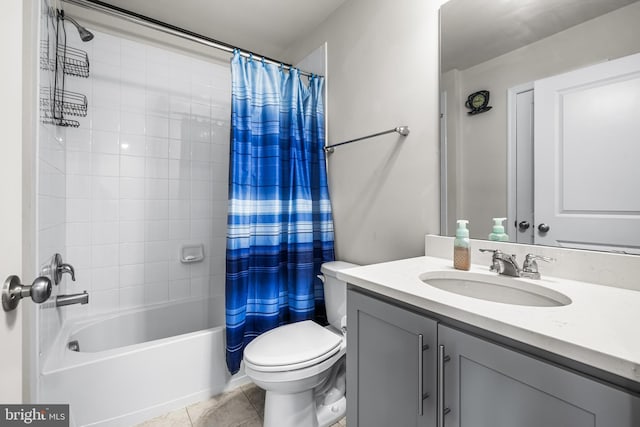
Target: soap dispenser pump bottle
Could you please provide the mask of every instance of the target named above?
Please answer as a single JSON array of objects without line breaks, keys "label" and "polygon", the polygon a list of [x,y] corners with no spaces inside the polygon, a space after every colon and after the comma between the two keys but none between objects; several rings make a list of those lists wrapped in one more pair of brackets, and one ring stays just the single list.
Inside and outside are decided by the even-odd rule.
[{"label": "soap dispenser pump bottle", "polygon": [[493,218],[494,224],[492,229],[492,233],[489,234],[488,238],[492,241],[509,241],[509,236],[505,232],[503,222],[507,218]]},{"label": "soap dispenser pump bottle", "polygon": [[454,241],[454,255],[453,260],[454,268],[460,270],[470,270],[471,252],[469,237],[469,230],[466,228],[469,221],[467,220],[457,220],[458,228],[457,226],[456,235]]}]

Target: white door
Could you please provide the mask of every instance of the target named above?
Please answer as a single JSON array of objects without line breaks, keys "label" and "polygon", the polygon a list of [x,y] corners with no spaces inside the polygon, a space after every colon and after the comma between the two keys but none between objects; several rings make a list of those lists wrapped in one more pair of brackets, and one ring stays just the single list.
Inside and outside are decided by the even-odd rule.
[{"label": "white door", "polygon": [[534,159],[535,181],[535,242],[547,245],[607,250],[616,250],[640,253],[640,53],[626,57],[591,66],[535,82],[535,154]]},{"label": "white door", "polygon": [[[22,218],[22,58],[22,50],[23,4],[22,0],[3,0],[0,24],[0,38],[3,42],[3,64],[0,68],[0,92],[2,99],[0,103],[0,127],[2,134],[0,145],[2,152],[2,163],[0,167],[0,198],[2,205],[0,212],[0,284],[4,283],[5,278],[10,275],[20,275],[22,267]],[[7,314],[0,308],[0,403],[22,403],[22,307]]]},{"label": "white door", "polygon": [[534,243],[533,227],[534,219],[533,176],[533,155],[534,151],[533,124],[533,89],[516,93],[516,127],[515,131],[516,139],[516,151],[515,155],[516,171],[516,190],[515,194],[516,210],[515,218],[509,218],[508,221],[514,221],[515,237],[515,243],[530,244]]}]

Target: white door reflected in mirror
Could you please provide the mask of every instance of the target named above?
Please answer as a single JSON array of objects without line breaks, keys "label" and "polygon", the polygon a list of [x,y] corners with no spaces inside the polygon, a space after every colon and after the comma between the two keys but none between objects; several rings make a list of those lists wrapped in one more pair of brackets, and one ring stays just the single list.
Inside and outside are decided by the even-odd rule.
[{"label": "white door reflected in mirror", "polygon": [[640,253],[640,169],[637,164],[640,157],[640,121],[637,116],[640,109],[640,54],[636,54],[540,80],[535,82],[535,119],[534,200],[536,221],[547,225],[550,229],[546,233],[536,229],[534,235],[535,243],[567,247]]}]

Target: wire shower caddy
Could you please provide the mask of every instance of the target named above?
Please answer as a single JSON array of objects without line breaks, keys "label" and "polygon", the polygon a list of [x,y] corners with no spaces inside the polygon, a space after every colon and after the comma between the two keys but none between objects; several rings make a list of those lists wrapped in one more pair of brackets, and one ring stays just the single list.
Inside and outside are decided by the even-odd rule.
[{"label": "wire shower caddy", "polygon": [[66,33],[64,22],[64,11],[49,8],[47,16],[51,24],[55,19],[55,41],[50,41],[47,33],[47,40],[41,40],[40,47],[40,69],[53,73],[53,87],[40,87],[40,114],[42,123],[65,127],[79,127],[81,123],[67,116],[86,117],[88,110],[88,105],[86,96],[82,94],[65,90],[65,77],[69,76],[85,78],[89,78],[89,61],[87,53],[83,50],[67,46]]}]

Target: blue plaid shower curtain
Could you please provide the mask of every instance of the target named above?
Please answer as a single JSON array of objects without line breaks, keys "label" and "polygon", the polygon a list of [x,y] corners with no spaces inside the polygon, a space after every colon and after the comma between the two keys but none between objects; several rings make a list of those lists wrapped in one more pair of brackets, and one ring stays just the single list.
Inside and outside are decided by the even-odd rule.
[{"label": "blue plaid shower curtain", "polygon": [[301,79],[298,70],[284,71],[279,67],[253,58],[245,59],[236,51],[232,60],[232,119],[226,269],[226,358],[229,371],[233,374],[239,370],[244,348],[255,336],[280,325],[313,318],[322,321],[325,315],[322,282],[317,278],[322,262],[333,261],[333,223],[325,169],[324,138],[323,77],[312,77],[307,86]]}]

